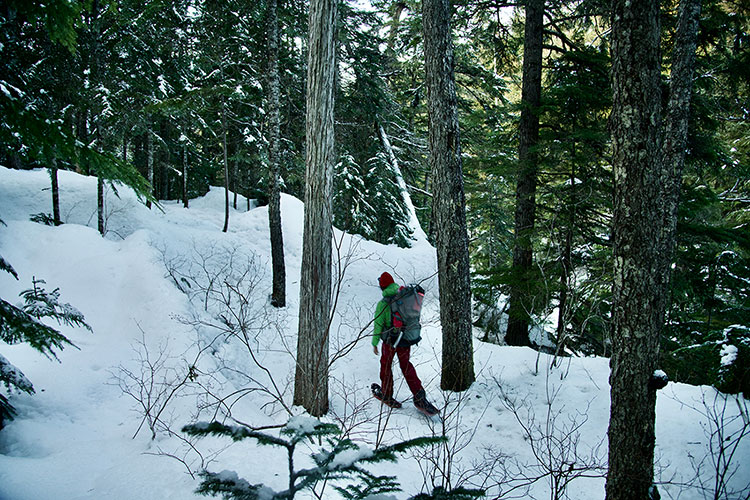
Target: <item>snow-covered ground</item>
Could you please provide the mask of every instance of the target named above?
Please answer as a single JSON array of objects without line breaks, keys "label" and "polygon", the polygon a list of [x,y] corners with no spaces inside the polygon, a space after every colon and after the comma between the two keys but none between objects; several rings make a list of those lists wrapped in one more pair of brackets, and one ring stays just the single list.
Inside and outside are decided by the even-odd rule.
[{"label": "snow-covered ground", "polygon": [[[194,451],[187,447],[179,428],[197,419],[212,420],[216,398],[224,398],[236,420],[258,426],[285,424],[291,414],[303,414],[302,408],[291,406],[302,242],[303,205],[285,194],[282,204],[287,280],[287,307],[279,312],[268,305],[271,283],[267,208],[232,210],[228,233],[222,233],[224,191],[216,187],[185,209],[173,202],[151,210],[140,204],[126,187],[107,195],[107,237],[96,232],[96,179],[60,171],[62,227],[48,227],[29,221],[30,215],[51,211],[48,172],[0,170],[0,254],[17,270],[20,280],[0,272],[0,297],[19,303],[18,294],[31,286],[32,278],[45,280],[48,291],[60,287],[61,299],[80,310],[93,330],[59,327],[78,346],[61,352],[57,364],[24,345],[0,345],[0,351],[34,383],[36,395],[11,395],[20,415],[0,432],[0,500],[79,499],[193,499],[198,482],[188,472],[204,463],[211,471],[233,470],[249,481],[283,490],[287,482],[285,454],[280,449],[216,438],[197,440]],[[431,400],[444,411],[447,435],[457,445],[451,472],[452,487],[459,485],[462,475],[479,481],[491,471],[482,458],[495,459],[495,478],[510,472],[517,482],[504,482],[505,491],[518,484],[518,468],[530,477],[542,473],[530,444],[546,444],[541,433],[563,438],[567,469],[606,459],[609,396],[607,358],[567,358],[550,370],[551,358],[528,349],[474,342],[477,382],[465,394],[443,394],[439,388],[441,350],[434,249],[424,240],[405,250],[336,233],[335,260],[344,262],[331,340],[331,355],[352,346],[332,364],[329,386],[331,410],[324,420],[339,423],[360,445],[369,446],[442,432],[442,422],[424,418],[413,407],[396,366],[397,395],[406,405],[386,418],[369,395],[369,385],[377,380],[379,364],[367,336],[357,336],[367,325],[380,294],[376,278],[387,269],[400,283],[422,281],[427,293],[423,339],[411,356]],[[710,388],[671,383],[659,393],[657,412],[657,473],[663,498],[697,499],[709,496],[695,488],[682,488],[696,476],[693,466],[707,455],[709,444],[703,399],[713,405],[716,393]],[[124,394],[123,386],[151,375],[144,369],[146,358],[156,367],[157,380],[187,380],[159,416],[175,433],[159,430],[154,440],[134,397]],[[431,488],[434,471],[427,459],[405,454],[397,464],[378,465],[377,474],[396,474],[404,491],[387,497],[401,499]],[[604,479],[583,477],[568,484],[569,497],[583,500],[604,498]],[[735,489],[750,481],[750,440],[745,439],[733,457],[733,464],[743,464],[732,479]],[[204,296],[210,278],[214,290],[230,293],[230,284],[247,300],[241,306],[234,294],[231,311]],[[241,323],[236,312],[248,326],[246,341],[221,337],[220,329]],[[530,486],[530,497],[549,498],[549,480],[543,479]],[[730,397],[724,419],[738,415],[738,405]],[[297,463],[304,467],[309,444],[298,452]],[[740,420],[729,423],[728,436],[734,436]],[[329,485],[322,497],[340,498]],[[704,479],[710,480],[710,463],[703,462]]]}]

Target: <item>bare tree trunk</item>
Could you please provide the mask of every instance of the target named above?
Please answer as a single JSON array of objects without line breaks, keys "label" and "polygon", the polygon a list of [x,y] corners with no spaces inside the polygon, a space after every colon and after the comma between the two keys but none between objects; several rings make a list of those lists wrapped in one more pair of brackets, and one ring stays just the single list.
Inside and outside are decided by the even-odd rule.
[{"label": "bare tree trunk", "polygon": [[[667,175],[665,225],[667,229],[663,245],[663,254],[671,258],[676,244],[675,239],[677,216],[688,132],[688,123],[695,66],[695,56],[701,9],[701,0],[681,0],[679,8],[677,32],[673,50],[670,80],[670,93],[665,120],[664,143],[663,148],[664,156],[663,160]],[[670,273],[671,265],[666,265],[665,272]],[[669,275],[664,279],[669,283]]]},{"label": "bare tree trunk", "polygon": [[184,208],[189,208],[188,189],[188,157],[187,144],[183,144],[182,158],[183,162],[182,167],[182,199]]},{"label": "bare tree trunk", "polygon": [[[156,194],[154,186],[154,172],[153,135],[151,122],[150,118],[147,118],[146,144],[147,152],[147,174],[149,183],[151,187],[152,193],[154,195]],[[150,209],[151,207],[151,202],[149,199],[145,205]]]},{"label": "bare tree trunk", "polygon": [[544,0],[527,0],[525,10],[525,25],[522,94],[522,108],[519,129],[519,169],[516,193],[515,236],[509,304],[509,318],[505,340],[508,345],[526,346],[530,345],[529,334],[530,314],[533,298],[533,253],[532,242],[535,220],[535,199],[537,180],[538,156],[534,149],[538,143],[539,129],[538,109],[541,99],[543,22]]},{"label": "bare tree trunk", "polygon": [[613,107],[610,120],[612,134],[615,187],[613,229],[614,262],[615,266],[612,309],[611,406],[609,429],[609,469],[606,487],[607,500],[647,499],[653,482],[656,391],[650,383],[656,367],[663,316],[660,294],[667,293],[662,279],[659,234],[664,231],[662,192],[665,186],[660,147],[661,108],[660,95],[660,16],[658,0],[613,0],[612,49]]},{"label": "bare tree trunk", "polygon": [[103,236],[105,235],[105,220],[104,189],[104,181],[102,177],[98,175],[97,184],[97,197],[98,229],[99,233]]},{"label": "bare tree trunk", "polygon": [[52,201],[53,211],[53,222],[56,227],[62,224],[61,220],[60,209],[59,188],[58,175],[57,158],[53,158],[51,167],[50,167],[49,171],[51,179]]},{"label": "bare tree trunk", "polygon": [[285,295],[285,284],[286,280],[285,271],[283,234],[281,218],[280,196],[280,82],[278,56],[279,52],[279,42],[277,0],[268,0],[268,48],[269,64],[268,68],[269,88],[269,162],[270,186],[269,201],[269,223],[272,257],[273,281],[271,304],[276,307],[284,307],[286,302]]},{"label": "bare tree trunk", "polygon": [[224,174],[225,186],[225,219],[222,231],[227,233],[229,221],[229,209],[230,205],[229,196],[229,175],[227,133],[226,106],[224,97],[222,95],[221,110],[222,139]]},{"label": "bare tree trunk", "polygon": [[[573,234],[576,220],[576,205],[577,201],[576,184],[576,174],[575,165],[573,165],[570,174],[570,182],[571,196],[567,203],[568,207],[568,214],[566,223],[564,240],[561,255],[560,286],[560,292],[558,318],[557,333],[557,344],[556,355],[564,351],[566,338],[566,329],[569,318],[568,309],[568,300],[570,288],[570,275],[572,271],[572,257],[571,259]],[[575,145],[574,143],[572,156],[575,157]]]},{"label": "bare tree trunk", "polygon": [[238,144],[239,143],[235,142],[235,152],[233,164],[232,182],[233,200],[232,204],[234,209],[237,210],[237,206],[239,186],[240,182],[239,181],[240,176],[239,167],[239,161],[237,158],[237,154]]},{"label": "bare tree trunk", "polygon": [[312,416],[323,416],[328,410],[328,354],[330,319],[331,289],[332,212],[330,206],[334,157],[334,125],[333,114],[334,102],[335,56],[334,33],[336,17],[336,0],[311,0],[309,16],[309,25],[306,133],[306,179],[302,269],[300,287],[300,312],[294,397],[294,404],[302,405]]},{"label": "bare tree trunk", "polygon": [[610,469],[606,488],[608,500],[645,498],[653,481],[656,390],[653,374],[658,358],[660,335],[665,321],[672,254],[674,249],[677,209],[685,151],[701,0],[681,0],[676,38],[672,60],[670,91],[662,145],[659,140],[660,110],[659,3],[654,0],[616,0],[613,4],[613,106],[612,119],[615,183],[615,216],[614,220],[615,282],[613,297],[613,345],[611,383],[610,452]]},{"label": "bare tree trunk", "polygon": [[454,73],[453,51],[450,27],[451,4],[449,0],[423,0],[423,21],[425,52],[426,84],[428,95],[429,139],[430,150],[429,161],[434,181],[433,219],[436,229],[436,242],[438,262],[441,319],[443,338],[441,388],[445,390],[460,391],[469,388],[475,379],[473,359],[470,276],[468,245],[460,141]]}]

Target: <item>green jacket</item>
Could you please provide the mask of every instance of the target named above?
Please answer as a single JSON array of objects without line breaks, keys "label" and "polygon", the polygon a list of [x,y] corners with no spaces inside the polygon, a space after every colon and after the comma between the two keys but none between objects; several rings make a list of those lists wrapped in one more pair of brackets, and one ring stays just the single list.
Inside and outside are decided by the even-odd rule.
[{"label": "green jacket", "polygon": [[387,300],[397,294],[399,290],[399,285],[396,283],[392,283],[382,292],[383,296],[383,300],[379,301],[376,306],[374,322],[374,333],[372,343],[373,346],[377,346],[380,341],[382,333],[388,331],[391,327],[391,316],[390,307]]}]

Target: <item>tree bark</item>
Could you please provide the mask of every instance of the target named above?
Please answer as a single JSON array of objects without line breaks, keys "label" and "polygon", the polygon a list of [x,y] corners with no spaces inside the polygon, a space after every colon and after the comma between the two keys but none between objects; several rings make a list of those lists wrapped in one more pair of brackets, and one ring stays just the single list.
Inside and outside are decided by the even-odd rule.
[{"label": "tree bark", "polygon": [[[663,255],[671,257],[674,251],[677,220],[677,214],[688,133],[688,123],[695,66],[695,57],[701,7],[701,0],[681,0],[679,8],[678,21],[675,44],[673,49],[670,82],[670,95],[667,106],[664,131],[663,160],[667,178],[665,193],[666,199],[665,222],[666,232],[663,245]],[[666,265],[665,272],[670,273],[671,265]],[[669,283],[669,275],[664,279]]]},{"label": "tree bark", "polygon": [[98,230],[101,235],[104,236],[106,230],[105,224],[105,220],[104,187],[104,180],[100,174],[97,179],[97,198]]},{"label": "tree bark", "polygon": [[334,33],[336,17],[336,0],[312,0],[309,13],[309,30],[306,110],[306,178],[302,265],[300,288],[300,312],[295,381],[294,404],[302,405],[312,416],[323,416],[328,410],[328,353],[330,320],[331,286],[332,214],[331,203],[332,176],[334,160],[334,100],[335,56]]},{"label": "tree bark", "polygon": [[182,153],[182,157],[183,162],[182,167],[182,199],[184,208],[189,208],[188,189],[188,157],[187,144],[183,144]]},{"label": "tree bark", "polygon": [[60,210],[59,190],[58,173],[57,160],[55,157],[49,170],[51,181],[53,216],[53,222],[56,227],[62,224]]},{"label": "tree bark", "polygon": [[509,317],[505,340],[508,345],[525,346],[531,345],[529,337],[530,313],[533,303],[533,254],[532,239],[535,221],[535,198],[537,181],[538,155],[535,150],[539,135],[539,121],[538,110],[541,99],[544,0],[527,0],[525,11],[525,25],[522,92],[522,108],[519,129],[519,169],[516,192],[515,235],[509,304]]},{"label": "tree bark", "polygon": [[656,390],[650,384],[658,360],[659,337],[663,322],[662,294],[666,293],[663,277],[660,236],[664,231],[663,191],[666,186],[660,146],[661,108],[660,95],[659,0],[613,0],[612,47],[613,108],[610,119],[612,138],[615,187],[613,229],[614,275],[612,314],[612,355],[610,363],[611,406],[609,429],[609,469],[606,486],[607,500],[647,499],[653,482]]},{"label": "tree bark", "polygon": [[433,219],[436,229],[436,238],[440,301],[440,310],[443,338],[441,386],[443,390],[461,391],[469,388],[475,379],[473,359],[470,280],[469,275],[468,235],[466,223],[461,152],[454,73],[453,50],[450,27],[451,4],[449,0],[423,0],[423,19],[426,79],[428,99],[429,133],[429,161],[434,180]]},{"label": "tree bark", "polygon": [[[146,144],[147,152],[147,175],[149,183],[151,187],[152,193],[155,197],[156,192],[154,185],[154,170],[153,137],[152,127],[150,118],[147,118]],[[152,203],[151,202],[150,200],[145,204],[150,210]]]},{"label": "tree bark", "polygon": [[658,359],[659,340],[666,313],[672,254],[674,250],[678,200],[685,155],[701,0],[685,0],[681,2],[671,70],[670,91],[662,145],[659,140],[660,109],[659,64],[659,3],[653,0],[627,1],[616,0],[613,6],[613,86],[614,106],[612,114],[615,180],[615,216],[614,220],[615,280],[613,307],[613,348],[611,382],[612,402],[609,433],[610,447],[610,469],[606,489],[608,499],[645,498],[653,480],[656,389],[649,384]]},{"label": "tree bark", "polygon": [[277,0],[268,0],[268,36],[269,64],[268,68],[269,90],[269,172],[270,176],[269,211],[269,222],[271,245],[273,277],[271,304],[276,307],[284,307],[286,302],[285,295],[285,284],[286,280],[284,256],[284,249],[280,202],[280,99],[279,50],[279,38]]},{"label": "tree bark", "polygon": [[[568,214],[561,257],[560,282],[560,292],[558,318],[557,333],[557,344],[556,355],[561,353],[565,350],[566,330],[569,317],[568,312],[568,299],[570,288],[570,276],[572,269],[572,247],[573,233],[576,221],[576,205],[577,201],[576,184],[576,176],[575,165],[571,168],[570,179],[571,198],[568,202]],[[572,156],[575,157],[575,149]]]},{"label": "tree bark", "polygon": [[228,156],[227,131],[226,106],[224,97],[222,95],[221,102],[221,115],[222,137],[223,160],[225,193],[225,218],[222,232],[227,232],[229,221],[229,208],[230,204],[229,197],[229,173]]}]

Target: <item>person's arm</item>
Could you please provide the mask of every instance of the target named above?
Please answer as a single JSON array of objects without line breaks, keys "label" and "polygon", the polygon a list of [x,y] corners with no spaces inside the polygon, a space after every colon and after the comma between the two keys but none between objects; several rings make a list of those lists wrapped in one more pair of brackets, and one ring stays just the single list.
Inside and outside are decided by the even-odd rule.
[{"label": "person's arm", "polygon": [[380,341],[383,331],[389,328],[389,316],[388,305],[383,299],[377,303],[374,320],[374,324],[372,344],[374,353],[378,355],[378,344]]}]

